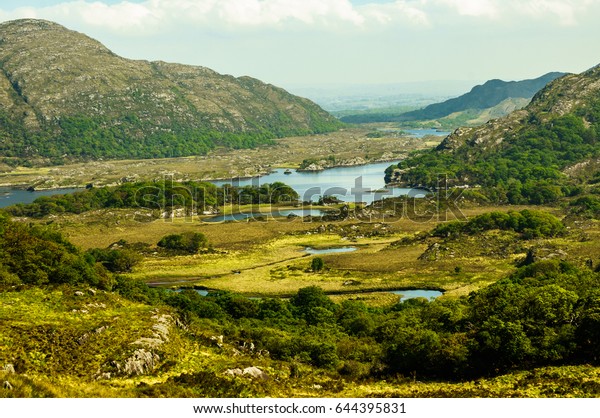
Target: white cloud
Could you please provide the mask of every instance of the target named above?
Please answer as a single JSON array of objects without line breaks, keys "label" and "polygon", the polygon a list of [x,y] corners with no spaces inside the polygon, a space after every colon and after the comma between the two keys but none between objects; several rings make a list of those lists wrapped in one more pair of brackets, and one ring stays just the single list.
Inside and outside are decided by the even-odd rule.
[{"label": "white cloud", "polygon": [[495,18],[499,16],[498,0],[438,0],[438,3],[448,6],[456,10],[460,16],[482,17]]},{"label": "white cloud", "polygon": [[591,6],[599,4],[600,0],[399,0],[382,3],[375,2],[357,6],[346,0],[148,0],[141,2],[124,1],[109,5],[102,1],[66,0],[58,5],[42,8],[22,7],[9,12],[0,10],[0,18],[7,19],[22,17],[45,18],[62,22],[84,24],[120,33],[145,34],[188,23],[201,27],[222,30],[231,30],[249,28],[280,28],[294,26],[332,30],[344,29],[349,30],[398,26],[429,27],[438,24],[462,24],[464,19],[487,19],[497,21],[509,21],[518,18],[552,21],[561,25],[575,25]]},{"label": "white cloud", "polygon": [[[64,0],[55,6],[4,8],[0,0],[0,21],[28,17],[52,20],[96,38],[122,56],[143,59],[157,59],[209,66],[217,71],[235,74],[249,74],[271,82],[294,80],[301,83],[310,80],[348,81],[423,80],[444,77],[460,79],[468,77],[479,80],[499,77],[519,79],[554,70],[579,71],[594,64],[594,41],[600,37],[600,0],[393,0],[356,3],[349,0],[126,0],[109,5],[105,0]],[[572,30],[573,26],[581,27],[589,35],[582,37],[581,30]]]},{"label": "white cloud", "polygon": [[426,27],[430,25],[430,21],[427,13],[423,8],[426,2],[425,0],[416,2],[414,1],[411,2],[402,0],[399,0],[393,3],[383,3],[385,4],[375,3],[367,4],[357,8],[371,25],[377,25],[381,24],[388,25],[392,25],[400,23]]},{"label": "white cloud", "polygon": [[11,12],[2,12],[0,6],[0,17],[7,19],[23,17],[41,17],[62,22],[83,22],[91,26],[95,26],[119,32],[148,32],[158,30],[168,25],[179,25],[183,22],[191,23],[202,27],[221,28],[260,28],[279,27],[288,24],[297,24],[312,28],[333,29],[355,29],[360,27],[385,23],[411,22],[415,24],[427,24],[426,12],[407,4],[411,1],[400,0],[395,3],[385,4],[374,3],[364,6],[355,6],[348,0],[149,0],[139,3],[134,3],[126,0],[120,3],[109,5],[101,1],[89,2],[80,0],[65,2],[57,5],[38,9],[28,8],[18,8]]},{"label": "white cloud", "polygon": [[579,17],[585,16],[587,9],[591,6],[600,3],[596,0],[535,0],[525,1],[513,0],[510,4],[514,10],[518,13],[537,20],[551,19],[557,21],[560,25],[567,26],[572,26],[577,24]]}]

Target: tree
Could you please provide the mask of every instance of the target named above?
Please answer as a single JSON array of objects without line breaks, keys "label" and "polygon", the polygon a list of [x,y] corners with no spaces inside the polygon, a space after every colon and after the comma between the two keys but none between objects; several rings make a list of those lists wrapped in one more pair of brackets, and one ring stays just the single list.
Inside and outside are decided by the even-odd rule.
[{"label": "tree", "polygon": [[207,238],[201,233],[186,232],[181,234],[173,234],[165,236],[159,241],[157,245],[162,248],[170,250],[185,252],[192,254],[197,253],[200,249],[205,248],[208,244]]},{"label": "tree", "polygon": [[319,257],[316,257],[312,259],[311,264],[311,269],[313,272],[317,272],[321,271],[324,267],[324,263],[323,259]]},{"label": "tree", "polygon": [[329,299],[322,289],[316,286],[311,286],[309,287],[301,288],[296,295],[292,296],[290,300],[292,306],[296,308],[296,311],[299,316],[304,317],[310,315],[313,308],[325,308],[326,310],[333,311],[335,306],[333,302]]}]

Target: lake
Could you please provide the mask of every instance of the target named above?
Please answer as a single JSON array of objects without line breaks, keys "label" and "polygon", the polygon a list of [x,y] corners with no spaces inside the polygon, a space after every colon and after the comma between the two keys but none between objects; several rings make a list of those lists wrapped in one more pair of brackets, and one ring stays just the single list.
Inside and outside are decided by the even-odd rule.
[{"label": "lake", "polygon": [[[391,293],[401,295],[400,302],[410,299],[417,298],[425,298],[431,300],[443,295],[443,292],[434,290],[417,289],[415,290],[394,290],[389,292]],[[207,296],[210,290],[202,289],[194,289],[202,296]],[[259,298],[250,298],[253,299],[261,299]],[[176,291],[181,291],[180,289]]]},{"label": "lake", "polygon": [[[427,192],[417,189],[397,188],[385,189],[384,171],[393,162],[382,162],[358,166],[338,167],[315,172],[294,171],[290,174],[285,174],[286,169],[277,169],[267,175],[252,178],[212,181],[216,185],[232,184],[236,186],[245,186],[250,185],[259,186],[267,183],[282,182],[292,187],[299,194],[301,201],[318,201],[320,197],[327,195],[336,197],[343,202],[364,202],[368,203],[388,197],[406,195],[417,197],[425,196]],[[84,189],[57,189],[31,192],[24,190],[5,188],[0,188],[0,208],[20,203],[30,203],[40,196],[49,196],[59,194],[73,193]],[[216,219],[211,222],[220,222],[224,220],[242,220],[252,215],[246,214],[237,218],[233,214],[231,219]],[[319,211],[309,213],[303,212],[297,216],[320,216],[324,214]],[[276,216],[288,216],[292,212],[281,211]]]},{"label": "lake", "polygon": [[421,129],[402,129],[402,131],[411,136],[418,138],[422,138],[426,136],[441,136],[446,137],[452,133],[448,131],[443,131],[435,129],[425,128]]},{"label": "lake", "polygon": [[18,189],[13,189],[4,187],[0,187],[0,208],[10,206],[19,203],[32,203],[37,197],[71,193],[84,190],[85,189],[76,189],[72,188],[66,189],[56,189],[40,191],[30,191]]},{"label": "lake", "polygon": [[318,217],[322,216],[326,213],[322,210],[310,209],[284,209],[279,210],[276,208],[272,208],[270,213],[258,212],[250,212],[246,213],[242,212],[223,215],[219,215],[203,219],[202,221],[205,222],[212,223],[228,221],[243,221],[252,218],[281,217],[287,217],[291,216],[298,217],[313,216]]},{"label": "lake", "polygon": [[269,183],[282,182],[292,187],[299,195],[301,201],[318,201],[321,196],[334,196],[344,202],[362,202],[371,203],[375,200],[380,200],[386,197],[409,195],[417,197],[426,195],[425,191],[416,189],[398,188],[385,189],[384,170],[394,162],[382,162],[356,166],[332,168],[320,171],[292,171],[292,174],[285,174],[285,169],[277,169],[267,175],[251,178],[214,181],[212,183],[221,186],[225,184],[231,184],[235,186],[258,186]]}]

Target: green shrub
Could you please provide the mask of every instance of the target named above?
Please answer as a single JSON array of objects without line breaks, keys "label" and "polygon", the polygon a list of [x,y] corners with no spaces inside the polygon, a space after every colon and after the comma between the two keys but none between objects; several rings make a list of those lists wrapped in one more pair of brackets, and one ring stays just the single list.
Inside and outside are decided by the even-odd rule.
[{"label": "green shrub", "polygon": [[191,254],[195,254],[201,249],[207,247],[208,241],[206,237],[201,233],[186,232],[179,234],[172,234],[165,236],[159,241],[157,245],[162,248],[179,252],[183,252]]}]

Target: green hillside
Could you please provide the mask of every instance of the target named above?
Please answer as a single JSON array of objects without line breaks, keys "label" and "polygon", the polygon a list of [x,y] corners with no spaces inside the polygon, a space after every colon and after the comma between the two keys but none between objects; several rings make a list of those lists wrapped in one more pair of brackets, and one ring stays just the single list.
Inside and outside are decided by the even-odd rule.
[{"label": "green hillside", "polygon": [[[483,186],[495,201],[510,203],[544,203],[551,202],[563,196],[573,196],[583,192],[581,179],[587,176],[592,188],[598,172],[593,170],[600,155],[600,143],[598,135],[600,128],[600,67],[596,67],[582,74],[566,76],[551,83],[537,94],[527,107],[504,118],[491,121],[482,127],[458,129],[448,137],[434,150],[422,153],[386,170],[386,181],[436,187],[440,174],[448,175],[451,185]],[[576,179],[569,173],[573,171],[580,173]],[[582,178],[582,168],[586,173]]]},{"label": "green hillside", "polygon": [[134,61],[117,56],[95,40],[51,22],[26,19],[0,23],[0,154],[6,162],[35,159],[40,157],[52,159],[56,162],[66,159],[129,158],[147,158],[203,154],[217,146],[240,148],[253,147],[277,137],[325,132],[338,128],[340,124],[336,119],[308,100],[289,94],[284,90],[252,78],[221,75],[207,68],[160,62]]},{"label": "green hillside", "polygon": [[381,111],[368,114],[348,115],[340,119],[349,123],[401,122],[409,126],[423,126],[441,128],[454,128],[458,126],[476,125],[484,123],[492,118],[504,116],[516,109],[523,108],[536,93],[550,82],[565,75],[565,73],[553,72],[532,80],[514,81],[490,80],[482,85],[475,86],[470,92],[455,98],[450,99],[440,103],[434,103],[424,108],[406,112]]}]

